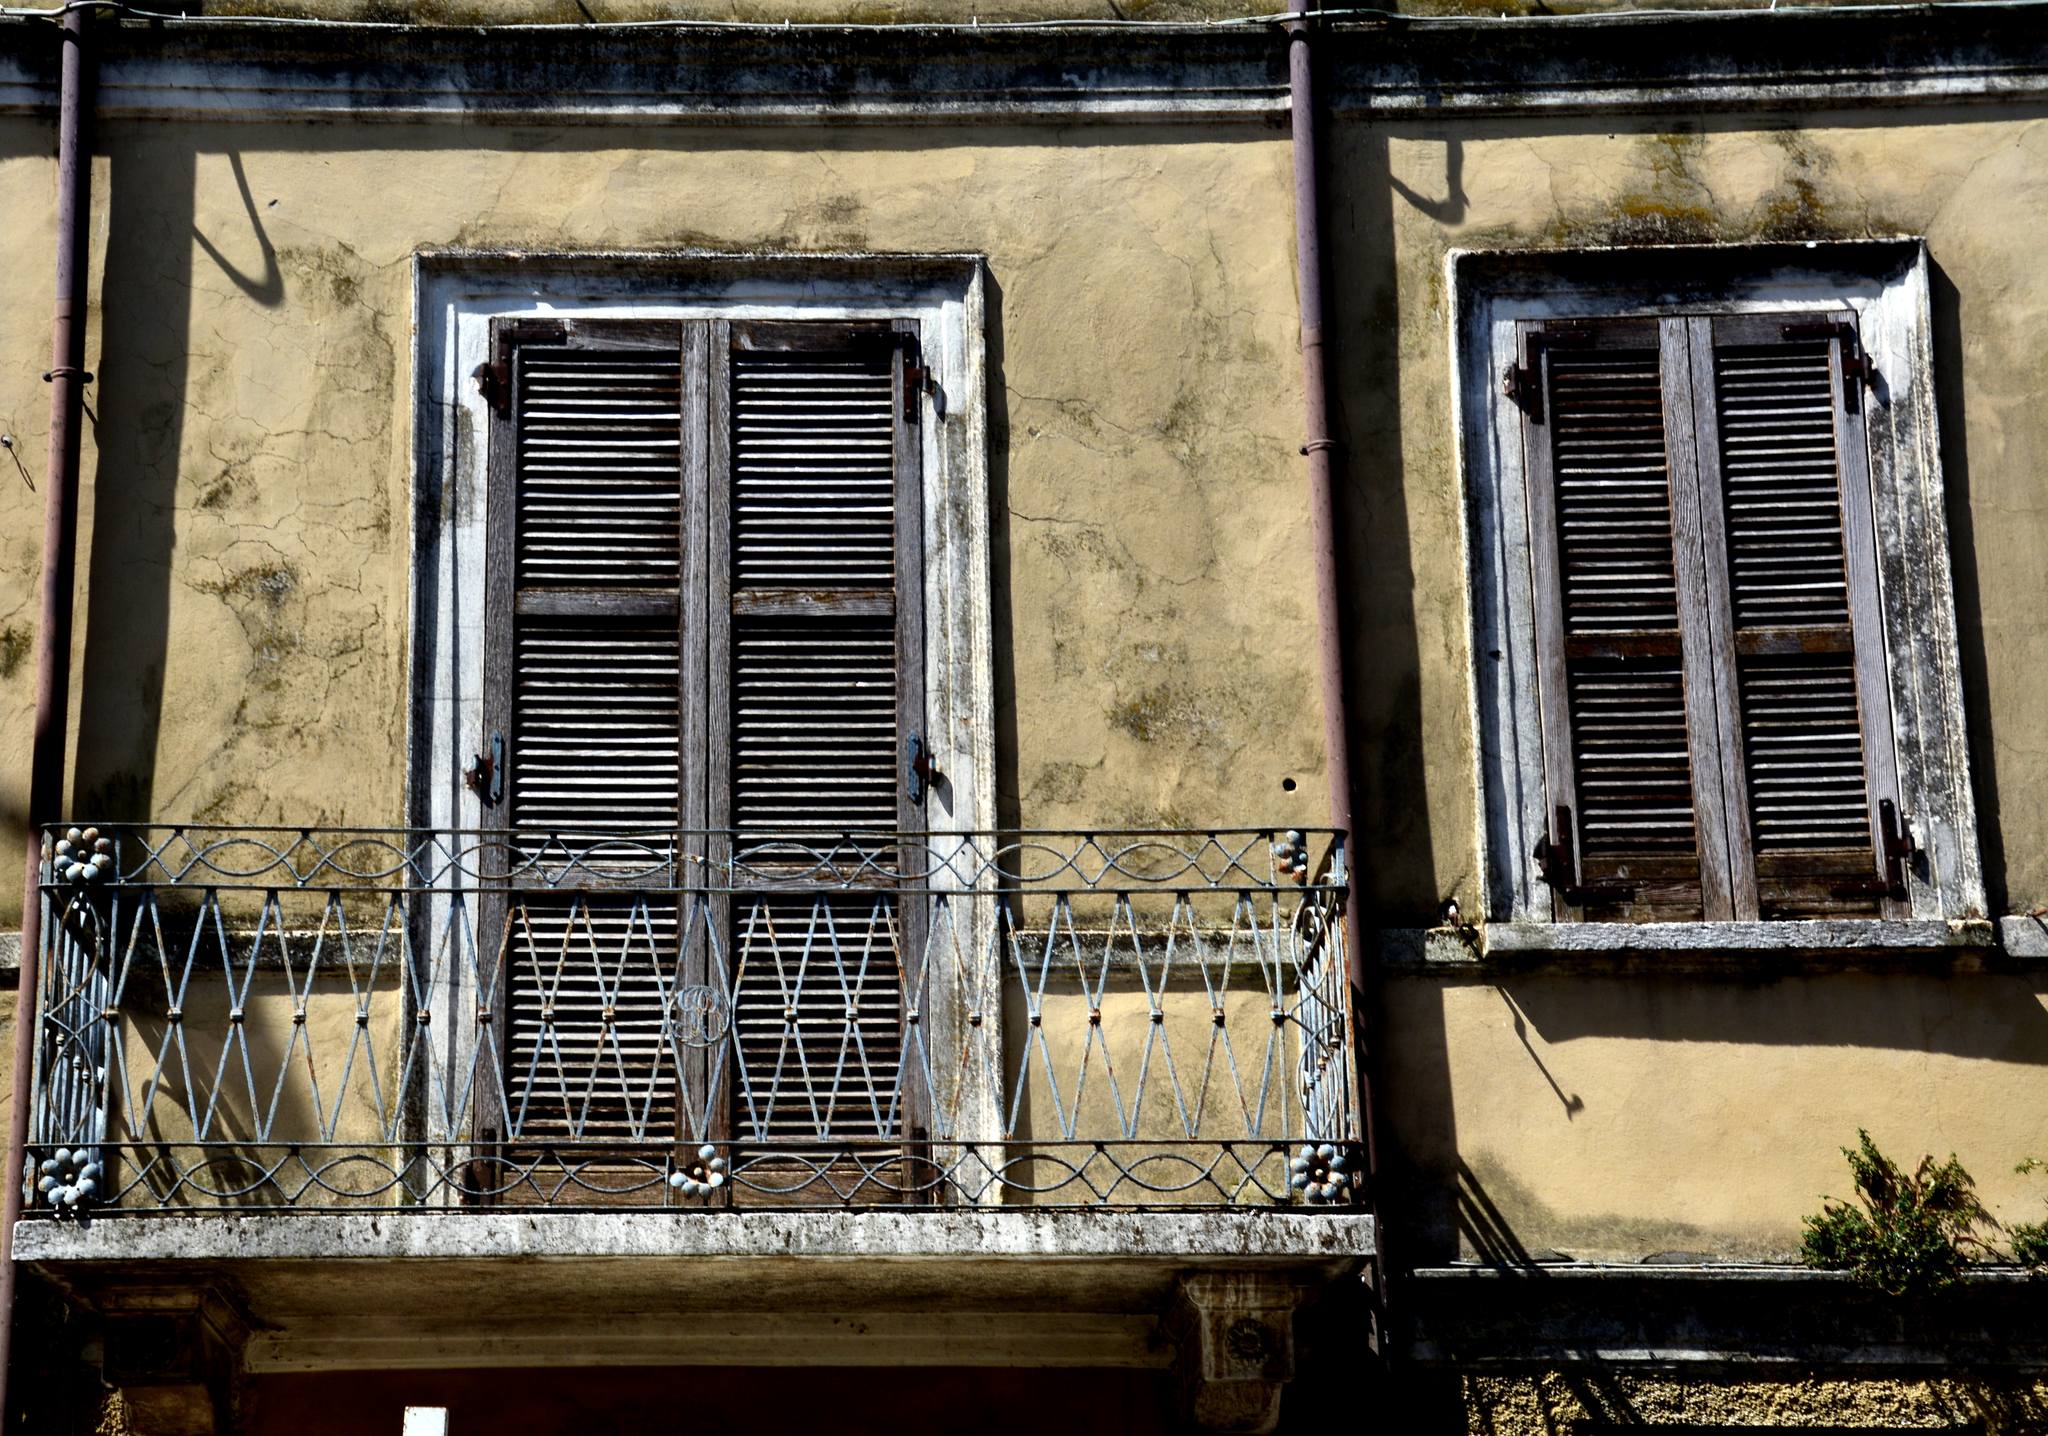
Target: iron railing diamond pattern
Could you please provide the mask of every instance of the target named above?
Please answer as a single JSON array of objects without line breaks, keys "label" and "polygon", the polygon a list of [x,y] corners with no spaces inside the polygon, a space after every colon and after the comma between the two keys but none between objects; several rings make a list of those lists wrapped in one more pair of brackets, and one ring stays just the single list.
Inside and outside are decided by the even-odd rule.
[{"label": "iron railing diamond pattern", "polygon": [[[1272,1204],[1306,1199],[1288,1164],[1302,1146],[1346,1151],[1357,1136],[1342,915],[1342,847],[1332,834],[1245,831],[874,835],[717,866],[690,855],[722,849],[723,834],[674,833],[578,842],[416,830],[230,829],[193,826],[109,828],[115,861],[94,872],[47,864],[31,1160],[96,1161],[95,1215],[281,1206],[300,1210],[785,1203],[1123,1205]],[[78,1210],[31,1192],[31,1213]]]}]

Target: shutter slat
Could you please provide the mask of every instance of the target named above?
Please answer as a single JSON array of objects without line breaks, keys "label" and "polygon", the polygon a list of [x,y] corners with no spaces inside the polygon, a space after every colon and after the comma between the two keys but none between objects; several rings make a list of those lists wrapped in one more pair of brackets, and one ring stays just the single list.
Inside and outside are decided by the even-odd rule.
[{"label": "shutter slat", "polygon": [[513,646],[513,725],[508,789],[522,850],[531,854],[550,835],[573,843],[607,835],[665,833],[676,826],[681,796],[679,678],[682,647],[676,626],[529,617],[519,619]]},{"label": "shutter slat", "polygon": [[574,897],[528,896],[514,915],[508,1001],[506,1082],[508,1115],[523,1141],[673,1140],[680,1083],[673,1037],[664,1024],[682,987],[677,911],[673,901],[604,896]]},{"label": "shutter slat", "polygon": [[867,351],[833,355],[735,351],[731,377],[733,584],[735,588],[849,589],[892,587],[895,581],[895,411],[887,350],[871,346]]},{"label": "shutter slat", "polygon": [[682,371],[680,354],[632,354],[528,344],[519,350],[515,405],[515,568],[521,588],[559,586],[674,590],[680,583],[681,517]]}]

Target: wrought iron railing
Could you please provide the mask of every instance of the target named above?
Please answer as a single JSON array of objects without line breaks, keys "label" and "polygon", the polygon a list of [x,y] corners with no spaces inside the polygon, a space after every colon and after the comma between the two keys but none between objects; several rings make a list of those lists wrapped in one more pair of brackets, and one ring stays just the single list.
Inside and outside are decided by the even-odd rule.
[{"label": "wrought iron railing", "polygon": [[727,833],[553,839],[473,833],[127,826],[47,835],[28,1211],[45,1216],[262,1208],[317,1210],[749,1205],[1342,1206],[1360,1200],[1340,844],[1332,834],[1268,831],[849,835],[828,847],[736,849]]}]

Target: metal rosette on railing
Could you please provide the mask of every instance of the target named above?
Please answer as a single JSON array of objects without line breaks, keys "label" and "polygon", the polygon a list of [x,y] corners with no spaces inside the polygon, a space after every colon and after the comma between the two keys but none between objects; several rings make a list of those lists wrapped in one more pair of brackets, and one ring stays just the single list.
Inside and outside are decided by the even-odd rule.
[{"label": "metal rosette on railing", "polygon": [[74,1216],[90,1204],[98,1189],[103,1167],[86,1148],[60,1148],[39,1164],[36,1187],[43,1200],[61,1216]]},{"label": "metal rosette on railing", "polygon": [[1304,1144],[1289,1164],[1289,1185],[1312,1203],[1335,1203],[1346,1199],[1359,1182],[1359,1174],[1351,1169],[1349,1154],[1331,1143],[1318,1144]]},{"label": "metal rosette on railing", "polygon": [[1289,830],[1281,838],[1270,845],[1277,875],[1298,885],[1307,885],[1310,871],[1310,856],[1304,833],[1300,830]]},{"label": "metal rosette on railing", "polygon": [[81,829],[75,826],[67,829],[63,837],[56,841],[50,854],[53,872],[58,880],[80,886],[105,881],[113,873],[116,861],[112,841],[95,827]]},{"label": "metal rosette on railing", "polygon": [[668,1185],[685,1196],[708,1196],[727,1182],[727,1163],[714,1146],[706,1144],[697,1149],[695,1160],[687,1162],[668,1176]]}]

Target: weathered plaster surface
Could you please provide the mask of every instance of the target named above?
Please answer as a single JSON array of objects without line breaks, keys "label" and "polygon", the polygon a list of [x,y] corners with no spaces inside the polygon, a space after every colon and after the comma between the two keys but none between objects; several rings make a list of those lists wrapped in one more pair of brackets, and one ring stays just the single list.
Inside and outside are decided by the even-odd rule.
[{"label": "weathered plaster surface", "polygon": [[[1284,226],[1285,148],[1236,136],[1095,134],[1078,150],[1045,133],[971,132],[936,146],[853,136],[816,150],[740,135],[512,135],[485,149],[375,132],[222,129],[117,127],[104,135],[115,236],[99,295],[123,342],[99,359],[101,451],[88,469],[83,684],[73,811],[233,822],[393,822],[403,810],[407,289],[415,246],[985,249],[991,257],[1004,386],[991,397],[998,481],[999,702],[1022,716],[1006,796],[1035,825],[1314,819],[1321,811],[1304,535],[1292,454],[1292,293]],[[1242,635],[1269,624],[1299,639],[1247,646]]]},{"label": "weathered plaster surface", "polygon": [[[299,129],[121,123],[102,135],[96,311],[118,344],[93,343],[96,451],[89,448],[75,812],[235,821],[386,823],[403,810],[409,265],[416,246],[955,250],[989,255],[998,679],[1004,817],[1032,825],[1316,820],[1324,808],[1302,497],[1286,137],[1236,128],[833,131]],[[2048,849],[2028,798],[2048,777],[2048,715],[2031,695],[2047,646],[2034,559],[2048,533],[2033,469],[2045,435],[2037,336],[2048,297],[2035,255],[2048,131],[2037,121],[1921,110],[1916,123],[1646,132],[1613,120],[1334,129],[1331,232],[1352,577],[1350,636],[1366,886],[1383,921],[1419,927],[1476,880],[1467,626],[1444,254],[1453,247],[1926,233],[1938,274],[1936,323],[1975,779],[1995,910],[2048,900]],[[1843,1180],[1835,1148],[1863,1124],[1901,1157],[1956,1149],[2007,1215],[2031,1200],[2005,1173],[2038,1134],[2045,1019],[2037,984],[2011,974],[1703,984],[1687,979],[1458,986],[1402,977],[1391,985],[1388,1100],[1412,1162],[1437,1179],[1480,1183],[1520,1246],[1634,1257],[1671,1247],[1762,1255],[1796,1242],[1798,1217]],[[0,191],[14,206],[0,250],[26,276],[48,267],[48,130],[0,125]],[[46,280],[0,320],[14,368],[0,374],[0,415],[40,471]],[[38,504],[0,458],[0,634],[29,607]],[[0,740],[23,752],[29,679],[0,671]]]}]

